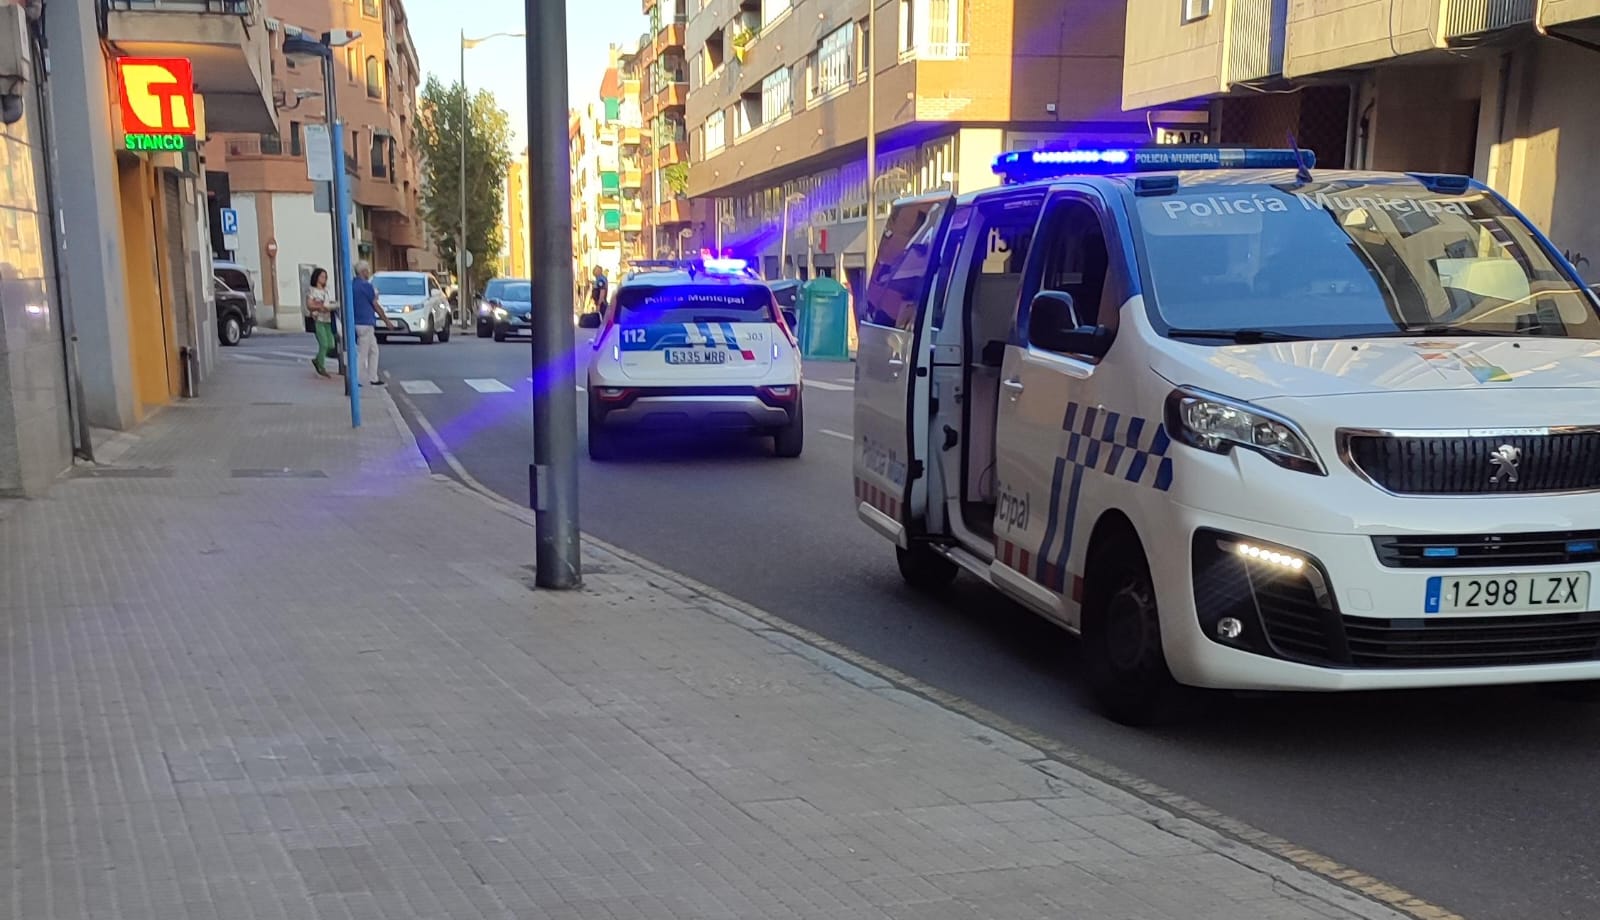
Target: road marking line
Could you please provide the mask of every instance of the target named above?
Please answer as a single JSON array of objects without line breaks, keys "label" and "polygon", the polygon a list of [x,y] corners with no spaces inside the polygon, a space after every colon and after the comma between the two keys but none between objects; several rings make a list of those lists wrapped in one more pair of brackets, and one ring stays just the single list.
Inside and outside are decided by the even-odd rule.
[{"label": "road marking line", "polygon": [[836,383],[808,379],[804,381],[806,386],[828,391],[849,391],[853,389],[853,386],[848,386]]},{"label": "road marking line", "polygon": [[468,386],[481,393],[502,393],[513,392],[512,388],[507,386],[496,379],[490,378],[476,378],[464,380]]},{"label": "road marking line", "polygon": [[[1174,834],[1194,840],[1195,831],[1170,824],[1170,815],[1187,818],[1207,833],[1241,841],[1249,848],[1233,855],[1234,860],[1294,888],[1299,880],[1279,874],[1278,866],[1294,866],[1340,889],[1367,897],[1375,908],[1385,906],[1420,920],[1464,920],[1458,914],[1307,849],[1295,845],[1078,751],[1054,738],[1024,726],[978,704],[927,683],[688,576],[589,534],[584,535],[585,543],[642,568],[728,609],[726,614],[711,604],[700,609],[763,636],[768,632],[790,636],[882,680],[1049,755],[1044,761],[1023,761],[1050,776],[1072,784],[1093,796],[1098,790],[1086,785],[1082,777],[1143,800],[1153,806],[1147,810],[1124,809]],[[492,490],[468,473],[421,411],[410,404],[419,426],[460,481],[453,484],[530,527],[537,526],[532,512]],[[1063,777],[1049,769],[1051,759],[1080,774]],[[1210,839],[1201,844],[1217,853],[1223,850]],[[1266,860],[1250,858],[1256,853],[1266,854]],[[754,629],[744,620],[756,620]]]},{"label": "road marking line", "polygon": [[848,441],[853,441],[854,439],[852,435],[847,434],[827,428],[821,428],[818,433]]},{"label": "road marking line", "polygon": [[406,393],[414,395],[434,395],[441,394],[442,390],[431,380],[405,380],[400,382],[401,387]]}]

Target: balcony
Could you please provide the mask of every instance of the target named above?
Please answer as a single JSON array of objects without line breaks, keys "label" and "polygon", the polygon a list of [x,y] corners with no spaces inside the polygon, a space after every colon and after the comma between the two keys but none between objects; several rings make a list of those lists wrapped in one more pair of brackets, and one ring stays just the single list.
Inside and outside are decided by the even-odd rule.
[{"label": "balcony", "polygon": [[1562,35],[1569,35],[1600,46],[1600,0],[1545,0],[1539,9],[1539,27]]},{"label": "balcony", "polygon": [[121,53],[136,56],[187,58],[192,63],[195,83],[203,92],[208,132],[258,133],[277,130],[276,113],[271,94],[271,47],[262,0],[98,0],[104,3],[107,15],[105,39]]},{"label": "balcony", "polygon": [[1274,79],[1282,75],[1290,0],[1214,0],[1212,5],[1193,0],[1186,5],[1187,21],[1166,16],[1171,4],[1164,0],[1130,0],[1128,14],[1130,23],[1138,17],[1145,27],[1128,33],[1123,80],[1123,104],[1128,110],[1229,93],[1239,85]]},{"label": "balcony", "polygon": [[655,223],[658,227],[673,224],[687,223],[691,221],[691,213],[688,201],[684,199],[670,199],[663,202],[657,207]]},{"label": "balcony", "polygon": [[624,233],[637,233],[643,230],[643,212],[639,209],[626,209],[622,212],[620,228]]},{"label": "balcony", "polygon": [[1519,25],[1532,24],[1537,6],[1536,0],[1444,0],[1441,20],[1443,37],[1447,43],[1456,39],[1471,38]]},{"label": "balcony", "polygon": [[642,169],[636,165],[634,166],[624,166],[621,171],[620,180],[622,188],[626,189],[630,188],[635,189],[641,188],[643,184],[643,180]]},{"label": "balcony", "polygon": [[639,146],[641,142],[641,128],[636,126],[629,126],[625,125],[621,129],[619,136],[619,144],[624,147],[635,146]]},{"label": "balcony", "polygon": [[687,144],[681,140],[661,144],[657,152],[657,163],[662,167],[669,166],[674,164],[687,162],[688,158]]},{"label": "balcony", "polygon": [[969,44],[965,42],[923,42],[902,50],[899,54],[900,63],[915,61],[954,61],[967,60],[969,56]]},{"label": "balcony", "polygon": [[658,0],[642,0],[642,11],[644,15],[648,16],[651,12],[658,4]]},{"label": "balcony", "polygon": [[682,80],[664,84],[654,95],[655,111],[659,112],[676,109],[682,110],[686,104],[688,89],[688,84]]},{"label": "balcony", "polygon": [[658,57],[665,52],[671,50],[682,51],[685,45],[686,21],[679,20],[664,26],[653,35],[651,46],[654,55]]}]

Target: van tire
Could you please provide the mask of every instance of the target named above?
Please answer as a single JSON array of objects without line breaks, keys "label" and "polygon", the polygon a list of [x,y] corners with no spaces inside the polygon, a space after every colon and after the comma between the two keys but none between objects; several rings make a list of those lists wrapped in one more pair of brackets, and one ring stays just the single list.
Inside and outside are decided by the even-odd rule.
[{"label": "van tire", "polygon": [[238,315],[234,314],[228,314],[223,318],[219,333],[220,344],[229,347],[238,346],[243,337],[243,325]]},{"label": "van tire", "polygon": [[803,451],[804,437],[803,403],[797,402],[791,422],[774,433],[774,453],[781,458],[798,458]]},{"label": "van tire", "polygon": [[447,318],[444,325],[438,331],[437,338],[440,343],[449,343],[452,331],[452,325],[451,320]]},{"label": "van tire", "polygon": [[1137,537],[1125,526],[1108,534],[1097,534],[1086,567],[1093,576],[1086,585],[1082,622],[1082,660],[1089,687],[1101,711],[1116,723],[1136,727],[1158,724],[1167,718],[1176,704],[1180,688],[1169,670],[1162,647],[1159,616],[1149,564]]},{"label": "van tire", "polygon": [[914,544],[909,550],[896,547],[896,560],[901,576],[907,585],[918,591],[932,592],[944,589],[952,583],[958,573],[958,565],[924,545]]}]

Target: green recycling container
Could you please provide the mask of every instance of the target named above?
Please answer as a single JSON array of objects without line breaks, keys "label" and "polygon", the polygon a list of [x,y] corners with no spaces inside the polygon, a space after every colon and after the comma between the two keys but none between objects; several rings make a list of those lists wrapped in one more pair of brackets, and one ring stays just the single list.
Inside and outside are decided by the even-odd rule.
[{"label": "green recycling container", "polygon": [[847,291],[840,283],[829,277],[820,277],[805,283],[800,292],[799,338],[802,355],[805,359],[847,360],[849,356],[848,330],[850,305]]}]

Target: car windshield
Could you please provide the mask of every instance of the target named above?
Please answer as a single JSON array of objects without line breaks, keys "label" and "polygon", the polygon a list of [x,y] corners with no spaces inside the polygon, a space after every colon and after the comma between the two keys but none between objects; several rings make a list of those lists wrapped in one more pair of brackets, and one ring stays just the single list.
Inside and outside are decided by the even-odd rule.
[{"label": "car windshield", "polygon": [[378,275],[373,277],[372,282],[380,295],[405,296],[425,296],[427,292],[427,285],[424,278],[399,275]]},{"label": "car windshield", "polygon": [[489,299],[497,299],[505,302],[526,303],[531,302],[531,283],[526,281],[495,280],[490,282],[484,295]]},{"label": "car windshield", "polygon": [[730,322],[772,322],[772,294],[766,286],[753,284],[705,284],[701,285],[625,285],[619,289],[616,300],[617,321],[620,325],[633,326],[663,323]]},{"label": "car windshield", "polygon": [[1139,234],[1157,313],[1176,339],[1191,331],[1199,338],[1325,338],[1441,335],[1531,335],[1600,339],[1600,321],[1587,294],[1557,267],[1528,225],[1479,189],[1456,194],[1434,193],[1418,185],[1342,181],[1295,186],[1214,186],[1137,199]]}]

